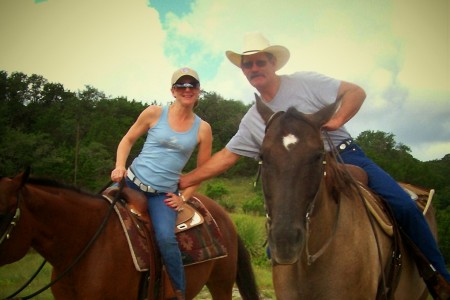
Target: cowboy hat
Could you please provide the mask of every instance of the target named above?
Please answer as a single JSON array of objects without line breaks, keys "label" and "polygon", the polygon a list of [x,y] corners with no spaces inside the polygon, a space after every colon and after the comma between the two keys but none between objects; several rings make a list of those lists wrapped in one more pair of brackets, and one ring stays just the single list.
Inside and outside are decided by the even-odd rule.
[{"label": "cowboy hat", "polygon": [[226,55],[229,60],[235,65],[240,68],[241,68],[242,55],[250,55],[255,54],[260,52],[264,52],[271,53],[276,59],[276,70],[280,69],[286,64],[289,59],[290,55],[289,51],[286,47],[278,45],[270,45],[269,41],[259,32],[253,32],[245,34],[244,39],[244,46],[241,54],[231,51],[226,51]]}]

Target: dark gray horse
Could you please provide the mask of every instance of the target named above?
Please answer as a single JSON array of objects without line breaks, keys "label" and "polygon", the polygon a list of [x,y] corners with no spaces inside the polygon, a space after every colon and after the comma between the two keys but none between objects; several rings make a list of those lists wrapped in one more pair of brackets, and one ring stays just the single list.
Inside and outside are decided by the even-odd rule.
[{"label": "dark gray horse", "polygon": [[[324,150],[324,143],[321,136],[321,127],[334,114],[337,104],[329,106],[314,114],[306,115],[292,108],[283,113],[274,113],[257,97],[257,109],[266,123],[266,132],[261,151],[263,163],[261,173],[266,206],[268,215],[268,240],[272,255],[273,271],[273,281],[277,299],[287,300],[292,299],[375,299],[384,291],[379,288],[383,272],[392,254],[392,239],[381,228],[378,224],[371,224],[365,206],[361,200],[360,193],[366,197],[374,197],[369,191],[356,182],[350,174],[338,166],[335,158]],[[428,292],[411,256],[403,250],[403,261],[401,273],[395,295],[395,299],[426,299]]]}]

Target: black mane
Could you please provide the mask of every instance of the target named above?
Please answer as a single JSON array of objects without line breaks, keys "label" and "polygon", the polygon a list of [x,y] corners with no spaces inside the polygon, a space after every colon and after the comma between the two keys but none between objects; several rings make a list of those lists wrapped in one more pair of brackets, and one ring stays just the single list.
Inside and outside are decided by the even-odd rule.
[{"label": "black mane", "polygon": [[99,197],[99,195],[81,189],[81,188],[71,185],[54,180],[53,179],[36,177],[29,177],[27,180],[27,184],[37,185],[49,187],[59,188],[69,190],[74,192],[92,196]]}]

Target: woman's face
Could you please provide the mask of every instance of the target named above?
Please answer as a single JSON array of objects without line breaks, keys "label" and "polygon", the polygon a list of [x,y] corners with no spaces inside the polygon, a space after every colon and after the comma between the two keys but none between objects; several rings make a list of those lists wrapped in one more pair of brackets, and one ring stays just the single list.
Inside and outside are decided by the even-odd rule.
[{"label": "woman's face", "polygon": [[173,95],[181,104],[194,106],[199,97],[200,91],[200,84],[193,78],[189,76],[183,76],[173,85],[171,90]]}]

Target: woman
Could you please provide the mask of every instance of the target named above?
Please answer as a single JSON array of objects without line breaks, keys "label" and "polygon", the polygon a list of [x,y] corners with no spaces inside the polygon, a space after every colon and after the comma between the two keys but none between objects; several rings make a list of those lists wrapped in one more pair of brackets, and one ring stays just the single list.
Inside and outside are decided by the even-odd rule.
[{"label": "woman", "polygon": [[[185,201],[192,196],[196,186],[185,189],[181,194],[178,190],[178,183],[181,172],[191,155],[194,149],[198,145],[197,165],[201,165],[211,156],[212,134],[210,125],[198,117],[193,111],[198,102],[200,91],[200,82],[197,72],[189,68],[185,67],[174,72],[171,82],[171,92],[175,99],[174,103],[168,106],[150,106],[143,111],[118,145],[115,169],[111,172],[111,179],[115,182],[119,182],[125,175],[127,186],[144,192],[148,200],[147,205],[154,229],[158,246],[164,263],[178,299],[184,299],[185,291],[185,276],[180,252],[174,231],[178,211],[182,210]],[[134,160],[129,169],[125,167],[128,155],[135,141],[147,132],[147,137],[141,153]]]}]

